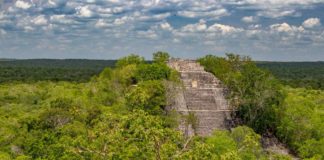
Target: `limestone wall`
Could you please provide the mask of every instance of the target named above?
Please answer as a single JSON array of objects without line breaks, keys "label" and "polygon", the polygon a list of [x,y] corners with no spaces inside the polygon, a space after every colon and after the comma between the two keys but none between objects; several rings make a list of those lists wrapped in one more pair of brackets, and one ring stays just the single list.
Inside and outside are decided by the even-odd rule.
[{"label": "limestone wall", "polygon": [[[228,122],[231,118],[230,115],[232,111],[225,97],[225,89],[220,82],[215,76],[210,73],[206,72],[202,66],[198,63],[192,60],[173,59],[167,62],[168,66],[176,70],[180,73],[180,77],[184,85],[183,89],[178,89],[175,99],[175,103],[171,107],[180,113],[183,117],[180,121],[179,129],[189,136],[195,134],[199,135],[204,136],[210,135],[215,129],[228,129]],[[190,113],[194,114],[197,119],[197,124],[195,129],[193,125],[186,123],[186,117]]]}]

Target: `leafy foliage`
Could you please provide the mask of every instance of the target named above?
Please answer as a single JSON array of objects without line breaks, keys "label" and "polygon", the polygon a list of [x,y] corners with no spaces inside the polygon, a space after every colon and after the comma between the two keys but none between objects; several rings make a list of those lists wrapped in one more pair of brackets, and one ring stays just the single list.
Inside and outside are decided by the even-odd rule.
[{"label": "leafy foliage", "polygon": [[138,69],[136,75],[136,79],[139,81],[155,80],[168,79],[169,79],[171,74],[171,70],[168,66],[164,64],[155,63],[153,64],[143,64],[138,66]]},{"label": "leafy foliage", "polygon": [[[169,57],[167,53],[157,51],[153,63],[146,63],[142,57],[134,55],[122,58],[118,61],[116,69],[106,68],[99,74],[86,83],[64,82],[53,82],[47,81],[31,83],[8,83],[0,85],[0,159],[15,159],[19,160],[40,159],[134,159],[200,159],[232,160],[247,159],[290,159],[281,155],[270,155],[262,150],[260,136],[247,126],[239,126],[229,131],[216,131],[211,137],[185,137],[171,125],[169,121],[176,122],[176,116],[172,117],[164,111],[167,101],[167,88],[165,84],[179,81],[179,74],[162,63]],[[259,131],[275,130],[277,136],[289,145],[303,158],[323,159],[323,95],[322,91],[300,89],[282,88],[270,74],[256,67],[248,57],[242,57],[230,54],[227,58],[208,56],[199,60],[205,68],[219,77],[232,91],[229,96],[240,110],[240,116],[246,123]],[[196,118],[192,115],[188,115],[188,122],[195,124]],[[283,95],[286,91],[288,97],[283,100]]]},{"label": "leafy foliage", "polygon": [[166,95],[164,86],[162,82],[158,81],[144,81],[146,82],[141,82],[135,87],[130,90],[126,96],[127,106],[131,109],[141,109],[153,114],[160,114],[164,111],[164,107],[166,106]]},{"label": "leafy foliage", "polygon": [[283,94],[280,91],[280,85],[272,75],[260,69],[253,63],[249,57],[243,57],[228,53],[226,58],[209,55],[200,59],[199,62],[204,66],[206,70],[211,72],[217,76],[228,88],[230,91],[228,97],[231,102],[238,110],[238,116],[247,124],[259,132],[265,132],[268,130],[273,130],[275,127],[275,114],[274,109],[279,107],[284,98]]},{"label": "leafy foliage", "polygon": [[143,64],[144,62],[144,58],[140,56],[133,54],[130,55],[122,58],[117,61],[116,66],[120,68],[123,67],[124,67],[131,64],[136,64],[134,65]]},{"label": "leafy foliage", "polygon": [[[322,112],[324,99],[322,91],[311,90],[307,89],[295,89],[284,87],[268,72],[259,68],[247,57],[243,57],[236,55],[228,54],[226,58],[218,57],[210,55],[200,59],[199,62],[204,66],[206,70],[211,72],[221,79],[228,88],[230,92],[228,97],[231,101],[232,105],[236,106],[238,110],[238,116],[246,124],[250,126],[260,133],[265,134],[271,133],[276,135],[280,140],[284,142],[301,157],[306,158],[323,159],[323,140],[324,136],[323,127],[324,121]],[[254,159],[251,157],[245,157],[245,159]],[[276,158],[285,158],[278,155]],[[258,137],[254,135],[250,137]],[[317,146],[315,150],[313,146]],[[253,150],[256,151],[255,147]]]},{"label": "leafy foliage", "polygon": [[279,123],[277,127],[277,135],[292,148],[298,152],[301,157],[305,158],[318,157],[314,159],[320,159],[324,158],[324,96],[324,92],[317,90],[297,89],[287,88],[287,98],[286,98],[282,109],[277,111],[280,115]]},{"label": "leafy foliage", "polygon": [[168,59],[169,61],[170,55],[166,52],[158,51],[158,52],[153,53],[153,61],[157,63],[165,63]]},{"label": "leafy foliage", "polygon": [[31,60],[0,60],[0,83],[12,83],[13,81],[24,82],[31,82],[29,83],[40,81],[61,81],[82,82],[86,82],[90,80],[90,78],[98,74],[106,67],[111,67],[115,66],[116,60],[80,60],[82,59],[74,60],[70,59],[64,60],[40,59],[33,59]]},{"label": "leafy foliage", "polygon": [[301,87],[313,89],[319,89],[323,90],[324,88],[324,62],[258,62],[257,65],[261,68],[269,70],[274,76],[280,80],[283,84],[288,85],[292,87]]}]

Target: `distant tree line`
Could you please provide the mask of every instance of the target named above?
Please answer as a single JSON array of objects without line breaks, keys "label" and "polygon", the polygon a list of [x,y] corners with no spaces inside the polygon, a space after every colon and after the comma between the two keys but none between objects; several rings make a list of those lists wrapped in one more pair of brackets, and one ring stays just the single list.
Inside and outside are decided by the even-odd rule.
[{"label": "distant tree line", "polygon": [[[32,59],[30,60],[0,60],[0,83],[17,81],[24,82],[49,81],[60,81],[83,82],[89,81],[93,76],[97,75],[106,67],[114,67],[117,60],[94,60],[72,59],[63,60],[43,59]],[[324,89],[324,62],[256,62],[257,66],[270,72],[284,84],[295,88],[297,87],[315,89]],[[163,52],[158,52],[154,54],[160,54],[160,61],[165,61],[167,57]],[[148,61],[146,62],[150,63],[152,62]]]},{"label": "distant tree line", "polygon": [[82,82],[86,82],[90,80],[93,76],[97,75],[106,67],[113,67],[117,61],[113,60],[83,60],[81,59],[77,60],[71,59],[63,60],[41,59],[34,59],[30,60],[0,60],[0,83],[17,81],[22,82],[50,81],[61,81]]},{"label": "distant tree line", "polygon": [[314,89],[324,89],[324,62],[257,62],[257,66],[261,68],[265,69],[269,71],[284,84],[293,87],[309,88]]}]

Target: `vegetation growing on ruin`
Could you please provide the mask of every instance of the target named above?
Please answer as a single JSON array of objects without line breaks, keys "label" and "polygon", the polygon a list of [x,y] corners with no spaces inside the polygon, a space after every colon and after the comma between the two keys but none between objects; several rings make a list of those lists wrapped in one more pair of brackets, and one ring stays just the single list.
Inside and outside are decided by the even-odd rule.
[{"label": "vegetation growing on ruin", "polygon": [[[207,71],[211,72],[221,79],[224,84],[229,88],[229,93],[228,97],[232,104],[238,110],[237,115],[243,122],[259,133],[267,135],[272,134],[277,136],[280,140],[284,142],[302,158],[307,158],[322,159],[324,156],[324,132],[322,128],[324,128],[324,121],[323,117],[324,93],[320,90],[294,89],[284,86],[268,72],[257,67],[255,63],[248,57],[231,54],[227,54],[227,57],[218,57],[211,55],[206,56],[198,60],[204,66]],[[317,146],[315,150],[313,146]]]},{"label": "vegetation growing on ruin", "polygon": [[[164,110],[168,99],[166,83],[179,81],[177,73],[166,66],[165,62],[170,56],[164,52],[156,52],[154,56],[154,62],[147,63],[144,58],[137,55],[132,55],[122,58],[116,63],[116,67],[103,69],[100,74],[83,83],[73,82],[40,81],[27,83],[20,82],[0,84],[0,159],[69,159],[203,159],[220,159],[224,160],[247,159],[290,159],[289,157],[266,152],[261,145],[260,135],[269,132],[273,133],[292,148],[301,158],[323,159],[323,111],[324,95],[322,91],[284,87],[269,73],[260,69],[247,57],[230,55],[226,58],[211,56],[203,57],[200,61],[208,71],[212,72],[228,86],[231,92],[230,96],[239,111],[238,116],[245,122],[230,131],[216,131],[212,136],[204,138],[196,136],[192,137],[184,137],[176,128],[176,117]],[[190,122],[194,124],[194,117],[190,117]]]}]

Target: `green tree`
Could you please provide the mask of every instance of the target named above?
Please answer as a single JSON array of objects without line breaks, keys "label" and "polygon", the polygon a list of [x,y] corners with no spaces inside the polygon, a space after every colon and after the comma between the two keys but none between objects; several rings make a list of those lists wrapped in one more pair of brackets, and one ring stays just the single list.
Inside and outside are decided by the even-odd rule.
[{"label": "green tree", "polygon": [[131,64],[136,64],[134,65],[143,64],[145,61],[146,60],[142,57],[134,54],[129,54],[131,55],[122,58],[117,61],[116,66],[117,67],[119,68],[124,67]]},{"label": "green tree", "polygon": [[155,80],[169,79],[171,74],[171,69],[167,66],[164,64],[159,64],[155,63],[153,64],[145,64],[139,65],[136,73],[135,77],[138,81]]},{"label": "green tree", "polygon": [[152,114],[161,114],[166,104],[166,96],[165,88],[162,82],[158,81],[154,80],[156,81],[145,81],[141,82],[136,86],[132,88],[126,96],[126,103],[128,107],[132,110],[133,109],[142,109]]},{"label": "green tree", "polygon": [[160,51],[153,53],[153,61],[156,63],[165,63],[168,59],[169,61],[170,56],[169,53]]},{"label": "green tree", "polygon": [[273,131],[275,128],[276,118],[275,111],[281,104],[284,98],[284,95],[281,91],[281,85],[272,75],[267,72],[260,69],[253,63],[249,57],[242,56],[231,54],[227,54],[227,58],[223,58],[211,55],[208,55],[198,60],[204,66],[206,70],[213,73],[217,77],[226,85],[230,92],[228,98],[233,106],[238,109],[238,116],[247,124],[259,132]]}]

